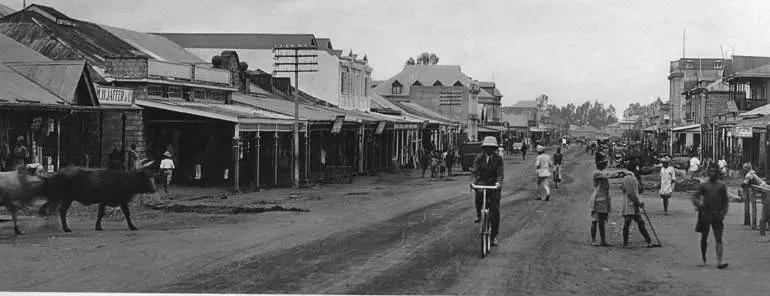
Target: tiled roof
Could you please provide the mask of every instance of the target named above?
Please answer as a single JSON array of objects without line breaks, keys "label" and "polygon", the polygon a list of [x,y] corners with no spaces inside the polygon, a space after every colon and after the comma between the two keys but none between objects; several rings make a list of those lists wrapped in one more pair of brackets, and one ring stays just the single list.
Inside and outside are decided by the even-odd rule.
[{"label": "tiled roof", "polygon": [[521,100],[517,102],[512,106],[510,107],[514,108],[538,108],[536,100]]},{"label": "tiled roof", "polygon": [[392,93],[392,86],[397,80],[402,86],[402,91],[401,96],[408,96],[410,87],[415,81],[419,81],[424,85],[428,86],[432,85],[438,80],[443,86],[452,86],[458,81],[468,88],[473,82],[461,70],[460,66],[454,65],[406,65],[402,71],[375,87],[374,91],[381,95],[388,96],[394,96]]},{"label": "tiled roof", "polygon": [[0,33],[0,62],[31,62],[50,61],[52,60],[24,45]]},{"label": "tiled roof", "polygon": [[5,64],[0,63],[0,106],[9,104],[12,105],[29,105],[38,106],[43,105],[61,107],[68,107],[65,101],[55,95],[44,88],[15,71]]},{"label": "tiled roof", "polygon": [[199,57],[173,42],[161,36],[146,33],[142,33],[124,29],[103,25],[99,25],[103,28],[141,51],[157,60],[171,62],[197,64],[208,63]]},{"label": "tiled roof", "polygon": [[271,49],[275,46],[286,45],[317,45],[317,42],[313,34],[256,34],[234,33],[152,33],[152,34],[164,37],[178,44],[184,48],[219,48],[242,49]]},{"label": "tiled roof", "polygon": [[23,76],[55,94],[69,103],[76,104],[75,92],[86,68],[84,61],[52,61],[50,62],[24,63],[7,63],[8,66]]}]

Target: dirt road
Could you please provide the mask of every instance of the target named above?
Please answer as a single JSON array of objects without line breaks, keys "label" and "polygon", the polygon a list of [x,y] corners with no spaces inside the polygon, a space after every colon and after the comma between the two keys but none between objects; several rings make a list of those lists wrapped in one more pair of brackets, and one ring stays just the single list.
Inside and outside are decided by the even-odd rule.
[{"label": "dirt road", "polygon": [[[370,195],[343,195],[298,203],[311,208],[311,213],[266,213],[255,215],[220,215],[143,213],[139,232],[127,232],[122,221],[112,221],[102,233],[92,232],[93,219],[73,222],[74,233],[64,234],[45,228],[16,239],[3,241],[0,248],[5,260],[0,286],[9,291],[112,292],[304,293],[363,294],[576,295],[765,295],[752,288],[750,279],[767,275],[767,268],[738,268],[742,273],[728,273],[696,268],[693,234],[681,235],[691,227],[685,200],[673,200],[673,216],[657,216],[652,194],[646,198],[657,230],[664,239],[664,248],[642,250],[640,236],[634,232],[630,248],[602,248],[588,245],[586,204],[590,189],[593,160],[573,148],[566,156],[565,181],[548,202],[534,200],[533,159],[509,161],[506,166],[499,247],[495,247],[487,258],[478,258],[477,227],[473,222],[473,205],[466,176],[443,182],[416,180],[405,184],[377,185]],[[609,226],[611,243],[619,241],[619,223]],[[718,279],[729,279],[727,286]]]}]

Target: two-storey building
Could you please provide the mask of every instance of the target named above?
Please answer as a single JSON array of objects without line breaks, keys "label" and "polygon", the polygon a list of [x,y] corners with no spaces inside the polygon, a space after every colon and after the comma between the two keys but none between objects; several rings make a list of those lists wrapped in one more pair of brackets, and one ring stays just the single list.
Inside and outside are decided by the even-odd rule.
[{"label": "two-storey building", "polygon": [[503,95],[497,87],[495,82],[487,81],[482,81],[478,83],[482,90],[479,96],[479,104],[482,105],[480,109],[482,114],[482,121],[485,123],[494,125],[500,123],[502,120],[502,108],[501,103]]},{"label": "two-storey building", "polygon": [[725,59],[713,58],[684,58],[670,62],[670,69],[668,77],[669,83],[669,103],[671,106],[671,114],[672,120],[675,125],[684,125],[685,115],[684,107],[685,103],[685,98],[683,94],[692,87],[697,86],[697,81],[708,81],[712,82],[717,80],[722,76],[722,72],[725,66]]}]

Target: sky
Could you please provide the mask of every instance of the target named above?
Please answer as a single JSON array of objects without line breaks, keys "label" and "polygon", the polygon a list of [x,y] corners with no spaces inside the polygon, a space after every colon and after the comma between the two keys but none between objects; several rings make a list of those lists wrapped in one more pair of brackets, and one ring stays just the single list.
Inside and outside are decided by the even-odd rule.
[{"label": "sky", "polygon": [[[721,57],[725,54],[770,56],[770,1],[672,0],[623,1],[611,0],[518,0],[514,1],[488,0],[463,1],[457,0],[329,0],[325,1],[297,0],[269,1],[257,0],[28,0],[27,4],[35,3],[53,7],[72,18],[144,32],[312,33],[318,38],[330,38],[335,48],[368,56],[375,80],[385,79],[399,72],[407,58],[426,51],[437,53],[441,64],[459,65],[465,74],[477,80],[494,80],[504,96],[502,105],[509,105],[521,100],[529,100],[546,93],[551,104],[560,105],[595,100],[615,106],[619,114],[631,102],[648,103],[658,96],[667,100],[669,62],[683,56],[683,31],[686,30],[685,54],[689,57]],[[21,9],[22,0],[0,0],[3,4],[15,9]]]}]

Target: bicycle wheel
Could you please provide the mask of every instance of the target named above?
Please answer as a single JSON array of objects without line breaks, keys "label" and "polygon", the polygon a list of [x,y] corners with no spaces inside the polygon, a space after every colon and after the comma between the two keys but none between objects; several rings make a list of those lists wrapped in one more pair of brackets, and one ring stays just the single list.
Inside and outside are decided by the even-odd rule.
[{"label": "bicycle wheel", "polygon": [[484,258],[489,251],[490,246],[489,235],[489,220],[487,211],[483,210],[481,214],[481,228],[480,235],[481,257]]}]

